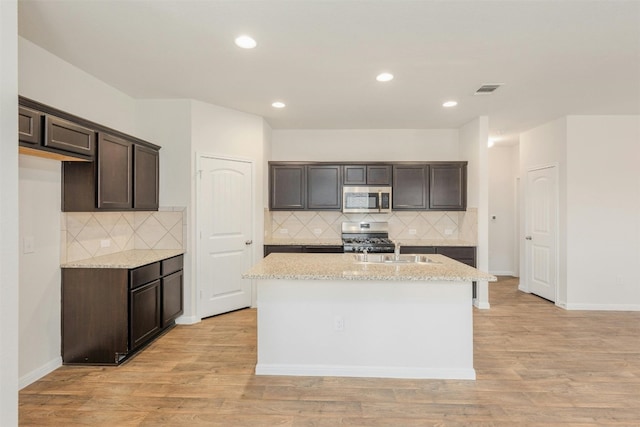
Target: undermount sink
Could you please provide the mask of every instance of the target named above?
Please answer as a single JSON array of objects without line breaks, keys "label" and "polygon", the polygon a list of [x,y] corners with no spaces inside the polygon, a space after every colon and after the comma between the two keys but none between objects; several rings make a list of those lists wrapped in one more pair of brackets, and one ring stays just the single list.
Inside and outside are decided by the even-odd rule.
[{"label": "undermount sink", "polygon": [[439,262],[431,260],[427,255],[413,254],[404,254],[396,257],[395,254],[382,254],[378,253],[370,254],[365,254],[359,253],[354,255],[356,262],[365,263],[399,264],[440,264]]}]

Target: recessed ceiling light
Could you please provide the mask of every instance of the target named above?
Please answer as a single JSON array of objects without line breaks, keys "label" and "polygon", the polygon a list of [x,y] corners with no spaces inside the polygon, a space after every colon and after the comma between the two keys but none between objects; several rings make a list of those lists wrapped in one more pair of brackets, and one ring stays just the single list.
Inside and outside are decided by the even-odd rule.
[{"label": "recessed ceiling light", "polygon": [[235,44],[239,47],[246,49],[251,49],[256,47],[257,45],[256,41],[251,37],[246,35],[238,36],[235,40]]},{"label": "recessed ceiling light", "polygon": [[386,72],[379,74],[376,78],[377,81],[382,82],[386,82],[390,81],[394,78],[393,74]]},{"label": "recessed ceiling light", "polygon": [[275,101],[277,102],[273,102],[272,105],[275,108],[283,108],[287,105],[285,103],[280,101]]},{"label": "recessed ceiling light", "polygon": [[457,101],[450,100],[452,101],[447,101],[442,104],[442,106],[447,108],[454,107],[458,104]]}]

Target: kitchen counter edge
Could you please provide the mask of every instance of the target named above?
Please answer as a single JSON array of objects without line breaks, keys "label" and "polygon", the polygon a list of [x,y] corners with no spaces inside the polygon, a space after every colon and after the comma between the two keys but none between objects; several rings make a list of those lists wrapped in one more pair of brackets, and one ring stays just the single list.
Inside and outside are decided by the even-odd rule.
[{"label": "kitchen counter edge", "polygon": [[352,254],[309,254],[287,253],[273,253],[263,259],[241,276],[245,279],[278,280],[355,280],[378,281],[436,281],[465,282],[482,280],[491,281],[498,280],[495,276],[481,271],[442,255],[427,255],[437,263],[431,264],[390,264],[358,263],[354,259]]},{"label": "kitchen counter edge", "polygon": [[185,253],[184,249],[161,249],[143,250],[138,249],[136,250],[131,250],[74,261],[61,264],[60,268],[116,268],[129,269],[136,268],[141,266],[177,256]]},{"label": "kitchen counter edge", "polygon": [[[327,239],[323,240],[303,239],[291,239],[280,238],[276,239],[269,239],[264,241],[264,246],[297,246],[301,245],[306,246],[342,246],[343,244],[341,239]],[[393,241],[399,241],[404,246],[414,246],[439,247],[443,246],[460,247],[476,247],[477,244],[468,241],[453,239],[449,240],[441,239],[426,239],[404,240],[396,239]]]}]

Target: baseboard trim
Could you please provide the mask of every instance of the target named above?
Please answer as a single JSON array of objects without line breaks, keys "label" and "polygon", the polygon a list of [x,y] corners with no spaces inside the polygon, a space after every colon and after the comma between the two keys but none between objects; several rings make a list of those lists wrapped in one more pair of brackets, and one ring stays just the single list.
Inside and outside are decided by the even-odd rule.
[{"label": "baseboard trim", "polygon": [[477,299],[473,299],[473,304],[476,308],[481,309],[490,309],[490,303],[488,302],[481,302]]},{"label": "baseboard trim", "polygon": [[476,374],[474,368],[445,368],[441,369],[431,368],[407,367],[363,366],[322,365],[272,364],[257,363],[255,371],[256,375],[278,375],[301,376],[327,376],[350,377],[396,378],[415,379],[451,379],[476,380]]},{"label": "baseboard trim", "polygon": [[517,277],[513,271],[503,271],[497,270],[499,271],[490,271],[490,275],[491,274],[498,276],[506,276]]},{"label": "baseboard trim", "polygon": [[26,387],[54,371],[58,368],[62,366],[62,357],[57,357],[38,368],[19,378],[19,388],[20,390]]},{"label": "baseboard trim", "polygon": [[636,304],[601,304],[579,303],[566,303],[563,308],[567,310],[575,310],[598,311],[640,311],[640,305]]},{"label": "baseboard trim", "polygon": [[195,324],[200,322],[201,320],[199,317],[195,316],[181,316],[176,319],[175,323],[181,325],[190,325]]}]

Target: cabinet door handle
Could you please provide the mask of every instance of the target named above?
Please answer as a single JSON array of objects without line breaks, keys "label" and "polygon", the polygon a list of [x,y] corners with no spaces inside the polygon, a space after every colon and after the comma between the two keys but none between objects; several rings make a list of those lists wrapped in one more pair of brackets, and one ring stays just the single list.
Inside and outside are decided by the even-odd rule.
[{"label": "cabinet door handle", "polygon": [[245,240],[245,245],[251,245],[253,243],[252,240],[247,240],[246,242]]},{"label": "cabinet door handle", "polygon": [[528,240],[532,240],[532,236],[526,236],[525,239]]}]

